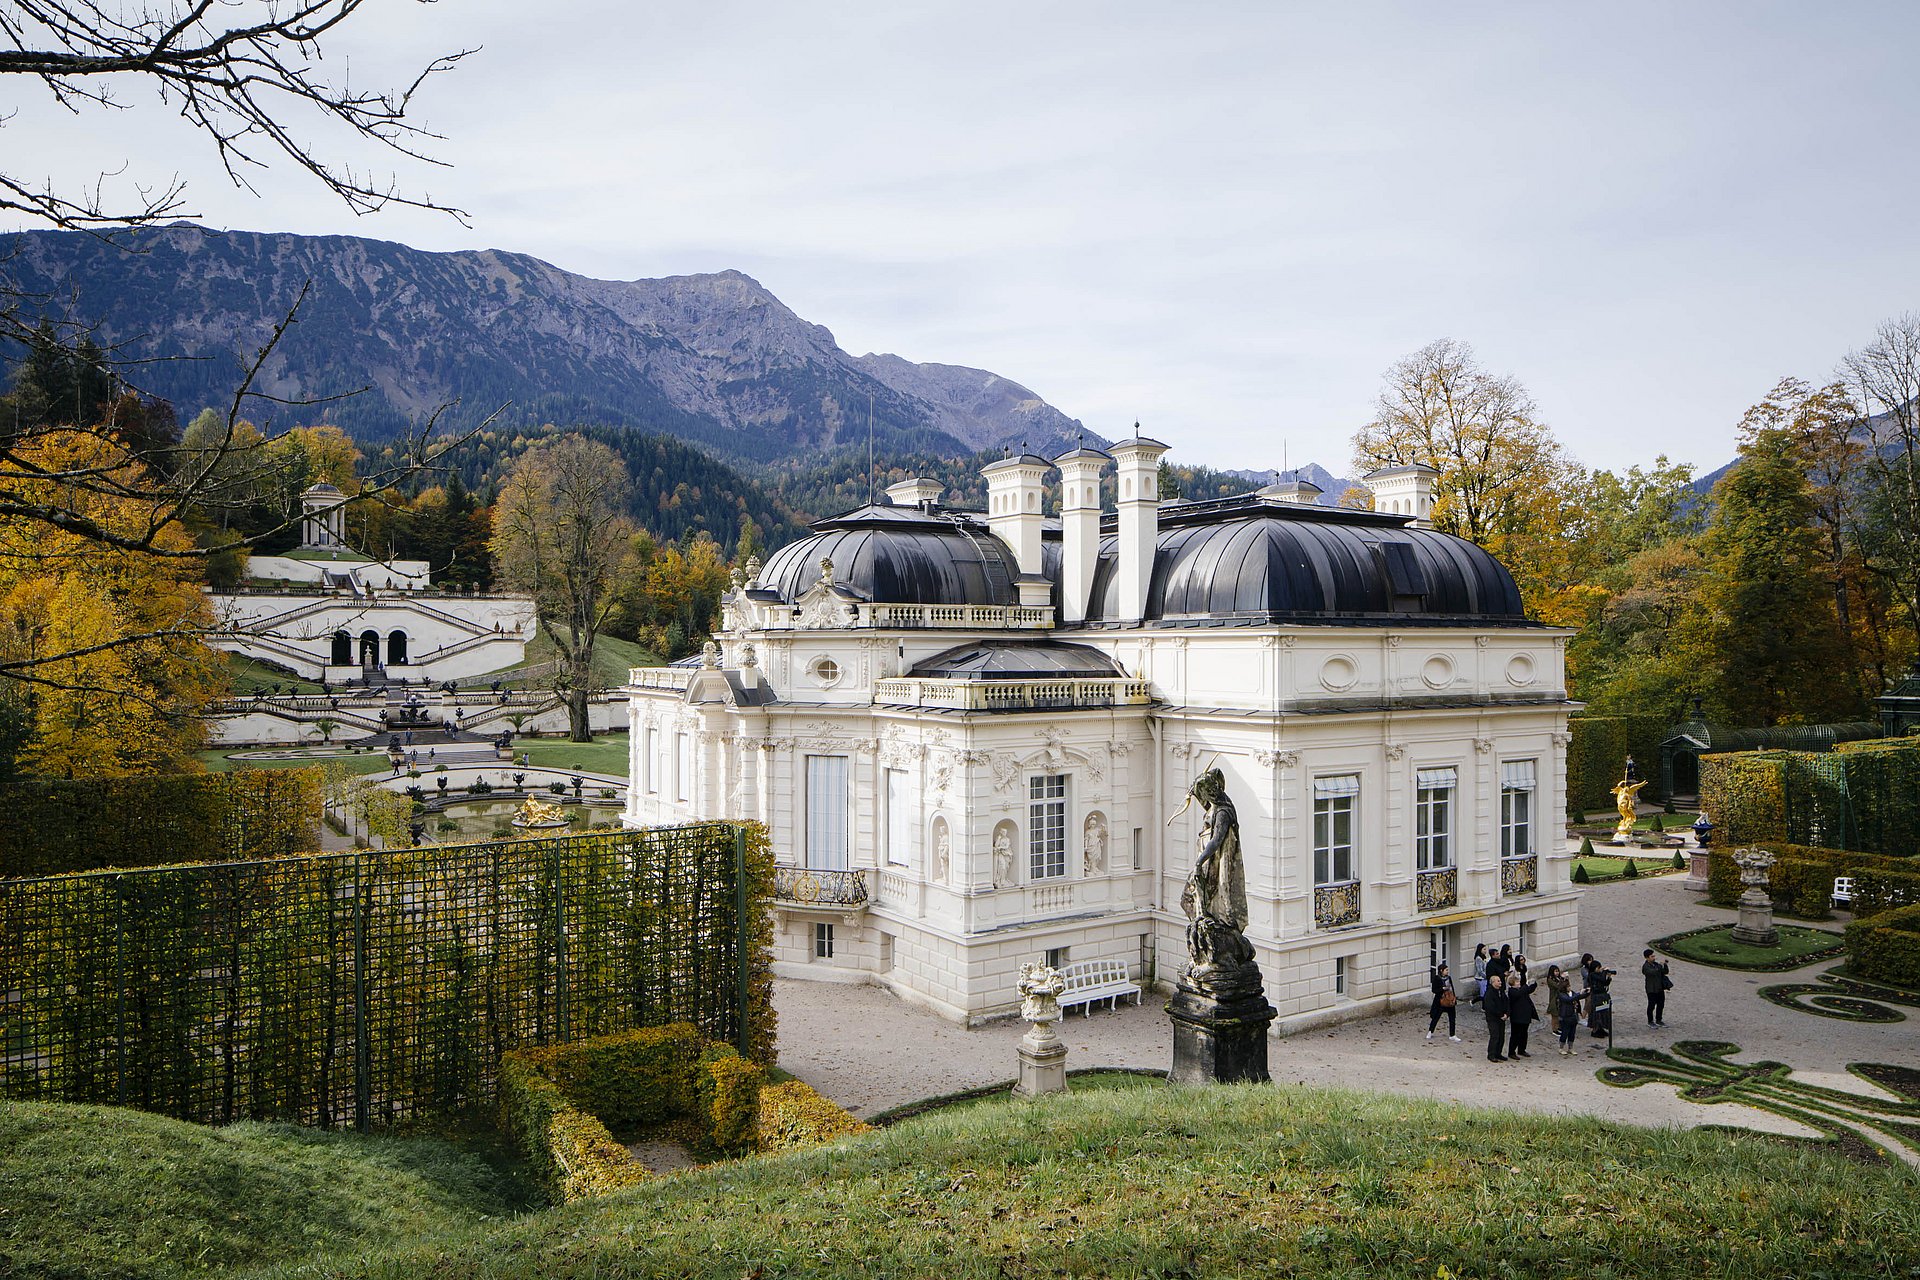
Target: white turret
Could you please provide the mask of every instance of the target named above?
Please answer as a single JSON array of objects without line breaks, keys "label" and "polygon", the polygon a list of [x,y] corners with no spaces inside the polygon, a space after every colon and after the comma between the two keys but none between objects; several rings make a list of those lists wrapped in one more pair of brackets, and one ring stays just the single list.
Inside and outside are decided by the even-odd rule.
[{"label": "white turret", "polygon": [[1439,476],[1439,471],[1423,464],[1415,463],[1379,469],[1364,477],[1363,481],[1374,495],[1376,511],[1411,516],[1416,527],[1431,527],[1430,519],[1435,501],[1435,484]]},{"label": "white turret", "polygon": [[325,549],[338,550],[345,549],[343,493],[336,487],[324,481],[307,488],[302,494],[301,547],[307,549]]},{"label": "white turret", "polygon": [[1045,479],[1052,468],[1052,462],[1035,455],[1022,453],[988,465],[981,471],[988,484],[988,522],[990,529],[1012,549],[1020,573],[1024,576],[1042,575],[1042,536]]},{"label": "white turret", "polygon": [[907,507],[923,507],[937,502],[943,493],[943,486],[936,480],[916,477],[901,481],[886,487],[884,491],[891,503],[896,506]]}]

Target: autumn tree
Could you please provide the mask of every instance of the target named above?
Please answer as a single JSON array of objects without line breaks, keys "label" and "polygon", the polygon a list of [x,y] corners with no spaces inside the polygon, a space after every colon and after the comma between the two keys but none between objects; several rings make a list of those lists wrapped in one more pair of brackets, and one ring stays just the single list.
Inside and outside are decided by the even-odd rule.
[{"label": "autumn tree", "polygon": [[1908,313],[1883,323],[1870,343],[1845,357],[1840,373],[1866,415],[1860,425],[1863,446],[1858,460],[1868,503],[1873,569],[1890,584],[1916,644],[1920,646],[1920,314]]},{"label": "autumn tree", "polygon": [[1513,569],[1530,617],[1573,626],[1586,618],[1602,594],[1590,589],[1580,526],[1591,508],[1583,499],[1584,473],[1566,454],[1543,421],[1532,398],[1515,378],[1494,375],[1479,367],[1468,344],[1442,338],[1390,367],[1370,422],[1354,436],[1354,465],[1364,473],[1391,466],[1421,463],[1439,472],[1431,524],[1494,551]]},{"label": "autumn tree", "polygon": [[[189,754],[202,743],[201,712],[224,682],[222,658],[201,641],[216,625],[200,586],[197,561],[103,549],[95,540],[31,520],[0,518],[0,682],[0,698],[25,714],[16,763],[28,772],[65,777],[114,776],[193,767]],[[22,447],[21,459],[53,477],[79,470],[116,474],[121,488],[136,493],[150,470],[127,450],[86,431],[43,433]],[[143,527],[154,518],[138,498],[106,499],[95,493],[80,508],[92,524],[127,532]],[[161,533],[163,549],[176,549],[190,540],[184,529],[174,525]]]},{"label": "autumn tree", "polygon": [[503,483],[495,509],[491,547],[499,581],[532,595],[541,625],[559,653],[565,671],[561,687],[568,704],[570,735],[573,741],[590,741],[589,696],[594,686],[593,661],[595,643],[614,604],[613,584],[633,529],[623,513],[629,483],[623,463],[608,447],[575,434],[537,443],[520,458]]},{"label": "autumn tree", "polygon": [[1737,724],[1761,725],[1850,719],[1862,714],[1858,693],[1837,677],[1845,663],[1845,651],[1819,533],[1814,526],[1815,503],[1789,434],[1762,428],[1744,442],[1740,462],[1714,487],[1715,510],[1704,540],[1706,571],[1701,598],[1711,614],[1711,649],[1701,655],[1712,663],[1714,709]]}]

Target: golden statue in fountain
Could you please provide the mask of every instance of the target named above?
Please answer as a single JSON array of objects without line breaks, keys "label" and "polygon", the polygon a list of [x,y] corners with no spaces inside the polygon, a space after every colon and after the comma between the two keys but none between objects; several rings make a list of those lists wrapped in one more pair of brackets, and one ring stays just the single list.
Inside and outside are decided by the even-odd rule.
[{"label": "golden statue in fountain", "polygon": [[562,805],[542,801],[529,795],[512,820],[512,825],[522,828],[548,828],[566,825],[569,821]]},{"label": "golden statue in fountain", "polygon": [[1637,796],[1648,783],[1635,777],[1636,770],[1631,756],[1628,756],[1622,779],[1612,789],[1620,817],[1611,844],[1624,846],[1632,843],[1637,819]]}]

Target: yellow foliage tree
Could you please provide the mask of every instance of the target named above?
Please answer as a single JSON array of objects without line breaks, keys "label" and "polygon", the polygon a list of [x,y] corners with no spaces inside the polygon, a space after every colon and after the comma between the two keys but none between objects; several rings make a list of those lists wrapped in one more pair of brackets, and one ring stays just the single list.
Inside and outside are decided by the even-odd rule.
[{"label": "yellow foliage tree", "polygon": [[[214,622],[200,585],[198,560],[124,551],[32,518],[0,518],[0,653],[10,665],[6,693],[26,710],[28,739],[17,763],[26,771],[61,777],[119,776],[196,768],[190,753],[204,741],[201,711],[223,687],[224,666],[200,637]],[[163,516],[152,502],[98,492],[58,493],[62,476],[88,473],[112,476],[122,494],[139,490],[142,467],[120,447],[95,432],[61,431],[42,434],[16,449],[16,457],[48,478],[17,485],[31,501],[67,501],[91,524],[126,536],[141,536]],[[155,533],[154,547],[164,553],[191,549],[191,537],[176,523]]]}]

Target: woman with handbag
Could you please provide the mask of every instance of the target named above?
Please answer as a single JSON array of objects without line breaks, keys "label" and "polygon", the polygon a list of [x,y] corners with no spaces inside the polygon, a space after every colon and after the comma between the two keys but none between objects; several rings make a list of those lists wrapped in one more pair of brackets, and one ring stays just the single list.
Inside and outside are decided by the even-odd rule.
[{"label": "woman with handbag", "polygon": [[1456,1015],[1457,997],[1448,964],[1443,961],[1430,973],[1430,983],[1433,995],[1430,1011],[1430,1022],[1426,1037],[1427,1042],[1431,1042],[1440,1018],[1444,1014],[1448,1022],[1448,1039],[1454,1042],[1461,1041],[1457,1033]]}]

